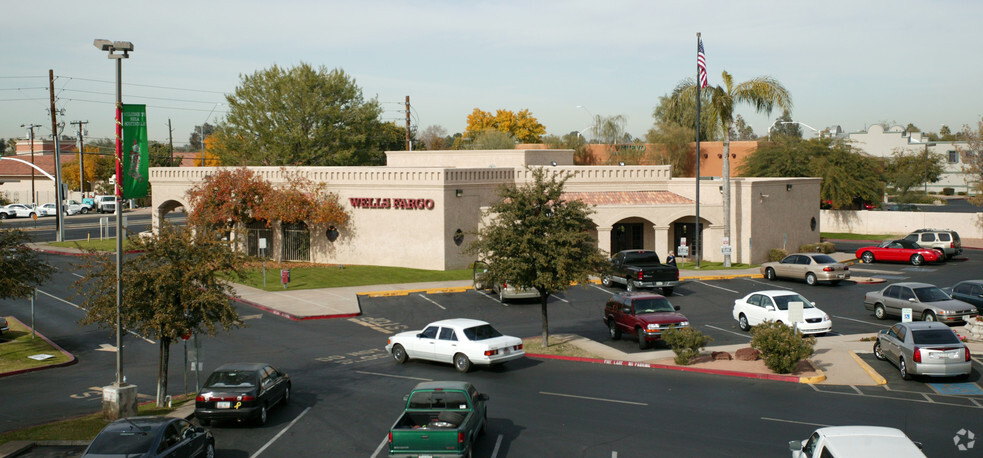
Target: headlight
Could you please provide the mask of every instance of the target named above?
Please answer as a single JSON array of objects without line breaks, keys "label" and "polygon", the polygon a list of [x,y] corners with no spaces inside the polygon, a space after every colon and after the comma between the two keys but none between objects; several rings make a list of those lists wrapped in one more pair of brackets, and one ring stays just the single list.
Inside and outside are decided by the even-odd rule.
[{"label": "headlight", "polygon": [[690,323],[688,321],[684,321],[679,323],[679,326],[684,327],[689,326]]},{"label": "headlight", "polygon": [[823,319],[823,321],[830,321],[830,318],[828,314],[824,314]]},{"label": "headlight", "polygon": [[942,309],[943,310],[939,310],[939,313],[942,314],[947,314],[951,313],[950,311]]},{"label": "headlight", "polygon": [[647,327],[648,330],[656,330],[660,329],[660,325],[658,324],[648,324]]}]

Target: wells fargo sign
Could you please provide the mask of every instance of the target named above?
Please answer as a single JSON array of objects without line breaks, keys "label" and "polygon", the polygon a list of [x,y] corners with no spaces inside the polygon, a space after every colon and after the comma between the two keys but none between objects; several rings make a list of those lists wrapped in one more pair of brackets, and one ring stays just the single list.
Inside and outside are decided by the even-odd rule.
[{"label": "wells fargo sign", "polygon": [[417,199],[395,198],[354,198],[349,198],[350,205],[354,208],[377,209],[423,210],[432,210],[435,205],[433,199]]}]

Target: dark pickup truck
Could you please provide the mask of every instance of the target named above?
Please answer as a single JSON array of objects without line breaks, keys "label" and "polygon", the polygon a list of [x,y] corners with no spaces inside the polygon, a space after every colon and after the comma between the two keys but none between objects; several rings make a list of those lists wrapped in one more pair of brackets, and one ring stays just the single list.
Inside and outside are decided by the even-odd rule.
[{"label": "dark pickup truck", "polygon": [[406,398],[405,410],[391,428],[389,434],[389,457],[470,457],[475,440],[480,433],[484,431],[487,421],[486,403],[489,398],[486,394],[480,393],[470,383],[455,381],[436,381],[419,383]]},{"label": "dark pickup truck", "polygon": [[674,265],[663,264],[656,252],[644,250],[626,250],[616,253],[611,259],[612,264],[609,271],[602,276],[602,283],[606,286],[610,286],[615,283],[624,284],[627,291],[632,291],[643,288],[661,288],[664,296],[671,296],[673,289],[679,282],[678,268]]}]

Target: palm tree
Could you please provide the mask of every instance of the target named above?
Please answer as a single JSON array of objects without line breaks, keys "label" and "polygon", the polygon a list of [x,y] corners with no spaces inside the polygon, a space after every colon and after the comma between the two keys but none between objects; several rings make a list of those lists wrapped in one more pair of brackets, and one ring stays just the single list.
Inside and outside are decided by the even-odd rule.
[{"label": "palm tree", "polygon": [[[709,113],[713,124],[711,131],[720,131],[723,136],[723,161],[722,165],[723,191],[724,237],[730,240],[730,133],[734,120],[734,110],[736,105],[742,102],[753,106],[756,112],[769,114],[776,106],[790,111],[792,106],[790,93],[775,79],[767,76],[761,76],[735,85],[732,76],[725,70],[722,74],[723,86],[707,87],[700,95],[702,104]],[[692,79],[686,79],[675,88],[671,97],[669,108],[671,110],[687,101],[695,100],[698,88]],[[731,264],[730,254],[724,254],[724,265],[728,268]]]}]

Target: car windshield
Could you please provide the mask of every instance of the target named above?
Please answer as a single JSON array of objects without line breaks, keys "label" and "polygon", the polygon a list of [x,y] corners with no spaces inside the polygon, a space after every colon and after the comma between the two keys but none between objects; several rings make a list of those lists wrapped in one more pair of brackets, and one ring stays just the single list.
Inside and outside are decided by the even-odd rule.
[{"label": "car windshield", "polygon": [[660,260],[658,255],[654,252],[650,253],[641,252],[643,253],[629,253],[625,255],[625,264],[660,264]]},{"label": "car windshield", "polygon": [[154,435],[149,433],[146,427],[139,431],[135,426],[132,431],[105,431],[97,435],[88,448],[88,454],[103,455],[141,455],[148,452],[151,448],[155,439]]},{"label": "car windshield", "polygon": [[212,373],[207,380],[204,386],[208,388],[247,387],[252,387],[256,385],[256,374],[251,371],[221,371]]},{"label": "car windshield", "polygon": [[408,402],[408,408],[413,409],[467,409],[467,399],[464,392],[456,391],[419,391],[413,393]]},{"label": "car windshield", "polygon": [[956,344],[960,343],[958,338],[951,330],[945,329],[932,329],[928,330],[917,330],[913,331],[913,340],[915,344],[927,345],[934,344]]},{"label": "car windshield", "polygon": [[467,338],[472,341],[477,341],[494,338],[502,336],[503,335],[489,324],[486,324],[465,329],[464,333]]},{"label": "car windshield", "polygon": [[814,255],[812,257],[815,262],[819,264],[829,264],[836,263],[837,261],[831,257],[827,255]]},{"label": "car windshield", "polygon": [[915,294],[919,302],[936,302],[949,300],[952,298],[939,288],[934,286],[930,287],[913,288]]},{"label": "car windshield", "polygon": [[649,299],[637,299],[633,301],[636,314],[663,312],[675,312],[673,305],[665,298],[651,298]]},{"label": "car windshield", "polygon": [[773,299],[775,303],[779,310],[788,310],[789,305],[788,304],[792,302],[803,302],[803,309],[814,308],[811,302],[802,296],[797,294],[789,294],[791,295],[774,296]]}]

